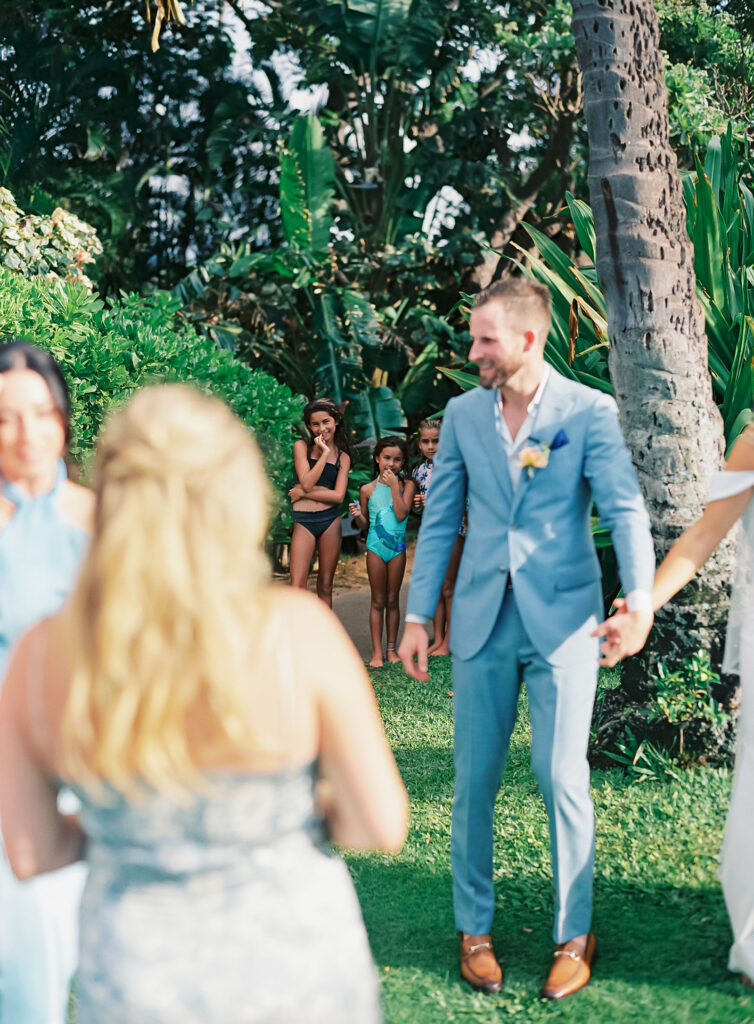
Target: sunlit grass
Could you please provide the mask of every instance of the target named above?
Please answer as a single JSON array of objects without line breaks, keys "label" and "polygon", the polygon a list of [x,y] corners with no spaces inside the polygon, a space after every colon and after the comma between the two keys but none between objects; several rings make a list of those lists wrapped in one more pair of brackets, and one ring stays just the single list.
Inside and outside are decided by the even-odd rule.
[{"label": "sunlit grass", "polygon": [[597,821],[597,843],[594,928],[600,945],[600,957],[591,986],[560,1005],[540,1001],[537,994],[549,966],[551,953],[552,897],[546,817],[529,764],[529,729],[525,695],[497,808],[495,865],[497,908],[493,939],[507,972],[504,990],[493,997],[474,993],[459,980],[450,883],[449,834],[453,776],[450,660],[435,660],[430,684],[410,681],[398,666],[372,673],[387,730],[412,801],[412,827],[404,850],[397,857],[349,856],[382,983],[387,1024],[435,1024],[446,1021],[561,1020],[576,1024],[642,1022],[670,1024],[743,1024],[754,1019],[754,997],[725,969],[730,933],[716,871],[730,787],[730,772],[706,768],[683,773],[681,781],[637,783],[618,770],[594,771],[592,781]]}]

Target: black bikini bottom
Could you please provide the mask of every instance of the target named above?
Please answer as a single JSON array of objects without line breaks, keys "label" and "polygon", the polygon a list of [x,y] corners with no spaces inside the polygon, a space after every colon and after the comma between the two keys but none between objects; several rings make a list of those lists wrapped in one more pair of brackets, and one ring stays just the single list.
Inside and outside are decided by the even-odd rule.
[{"label": "black bikini bottom", "polygon": [[317,540],[339,516],[339,507],[337,505],[327,509],[314,511],[292,511],[292,516],[293,522],[304,526]]}]

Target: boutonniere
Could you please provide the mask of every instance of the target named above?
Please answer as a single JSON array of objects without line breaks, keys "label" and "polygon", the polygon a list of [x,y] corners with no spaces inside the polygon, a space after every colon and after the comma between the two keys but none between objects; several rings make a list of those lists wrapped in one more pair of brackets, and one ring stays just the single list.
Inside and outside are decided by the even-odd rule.
[{"label": "boutonniere", "polygon": [[546,468],[549,463],[550,453],[568,444],[569,439],[564,429],[560,429],[550,443],[541,442],[534,438],[530,438],[530,444],[519,453],[519,464],[521,468],[526,470],[527,478],[531,479],[535,471]]}]

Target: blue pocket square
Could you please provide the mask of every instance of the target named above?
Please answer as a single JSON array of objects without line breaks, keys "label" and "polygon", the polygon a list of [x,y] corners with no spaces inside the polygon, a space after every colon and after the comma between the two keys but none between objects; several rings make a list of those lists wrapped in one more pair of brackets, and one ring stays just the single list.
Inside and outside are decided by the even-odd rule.
[{"label": "blue pocket square", "polygon": [[550,450],[554,451],[568,444],[569,443],[569,439],[565,430],[561,428],[554,437],[550,445]]}]

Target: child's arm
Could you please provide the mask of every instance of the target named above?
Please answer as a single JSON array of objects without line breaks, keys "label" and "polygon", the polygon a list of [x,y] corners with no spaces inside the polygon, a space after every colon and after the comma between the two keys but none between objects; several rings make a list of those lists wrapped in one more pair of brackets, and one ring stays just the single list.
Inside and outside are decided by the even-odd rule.
[{"label": "child's arm", "polygon": [[355,521],[357,526],[362,530],[368,529],[369,520],[368,507],[368,501],[371,494],[374,489],[374,483],[362,485],[360,490],[359,503],[351,502],[349,506],[349,511]]},{"label": "child's arm", "polygon": [[343,452],[341,459],[335,487],[331,489],[317,486],[312,486],[308,488],[303,488],[305,497],[314,500],[329,503],[334,505],[342,503],[345,498],[350,467],[350,458]]},{"label": "child's arm", "polygon": [[306,496],[311,497],[310,489],[314,487],[321,474],[330,452],[324,441],[316,437],[313,445],[315,452],[318,452],[317,461],[313,467],[309,467],[308,456],[308,447],[306,442],[298,439],[294,444],[294,464],[301,488],[306,492]]},{"label": "child's arm", "polygon": [[414,480],[404,482],[402,487],[398,477],[393,474],[390,484],[392,494],[393,508],[396,518],[399,522],[404,520],[408,515],[412,505],[415,488]]}]

